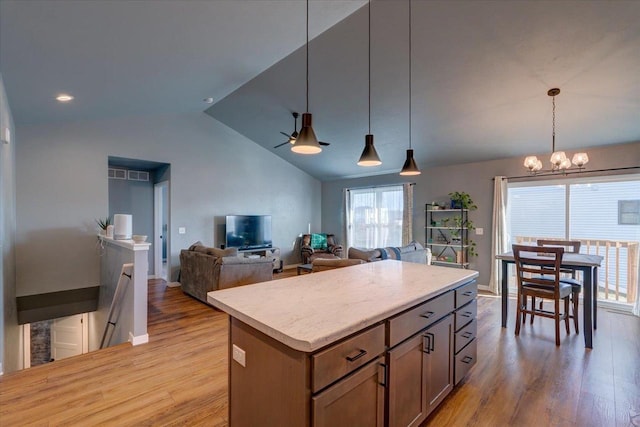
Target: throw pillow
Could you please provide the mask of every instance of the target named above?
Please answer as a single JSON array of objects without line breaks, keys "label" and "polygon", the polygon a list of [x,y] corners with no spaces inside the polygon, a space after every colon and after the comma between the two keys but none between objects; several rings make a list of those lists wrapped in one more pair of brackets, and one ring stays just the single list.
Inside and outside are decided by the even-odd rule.
[{"label": "throw pillow", "polygon": [[327,238],[326,234],[322,233],[324,234],[312,234],[311,237],[311,244],[310,246],[314,249],[319,249],[326,250],[327,248]]},{"label": "throw pillow", "polygon": [[210,247],[212,248],[207,248],[206,253],[213,256],[220,257],[237,256],[237,248],[230,248],[222,249],[216,248]]},{"label": "throw pillow", "polygon": [[198,241],[196,242],[190,246],[188,250],[191,251],[195,250],[196,247],[201,246],[203,245],[201,241]]}]

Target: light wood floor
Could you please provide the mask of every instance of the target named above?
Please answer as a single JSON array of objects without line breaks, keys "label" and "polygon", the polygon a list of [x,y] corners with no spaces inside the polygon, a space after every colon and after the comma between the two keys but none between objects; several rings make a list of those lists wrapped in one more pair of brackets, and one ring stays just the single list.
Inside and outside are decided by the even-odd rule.
[{"label": "light wood floor", "polygon": [[[132,347],[126,344],[32,368],[0,377],[0,426],[37,425],[182,425],[227,426],[227,316],[183,294],[179,288],[168,288],[162,281],[151,281],[149,288],[149,344]],[[553,320],[537,318],[533,326],[526,324],[518,339],[513,334],[513,315],[509,320],[509,329],[500,328],[500,299],[480,296],[478,315],[479,332],[478,363],[463,382],[424,424],[431,426],[627,426],[640,425],[640,318],[604,311],[599,311],[599,327],[594,337],[594,350],[585,350],[583,336],[573,334],[563,339],[560,348],[554,345]]]}]

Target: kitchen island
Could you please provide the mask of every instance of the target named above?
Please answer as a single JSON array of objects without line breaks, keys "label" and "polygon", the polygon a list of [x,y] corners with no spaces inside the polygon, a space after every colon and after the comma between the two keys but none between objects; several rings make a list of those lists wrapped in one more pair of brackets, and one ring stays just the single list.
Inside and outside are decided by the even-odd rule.
[{"label": "kitchen island", "polygon": [[229,421],[231,426],[382,425],[417,425],[436,407],[476,361],[476,271],[386,260],[208,293],[208,302],[230,314],[229,360]]}]

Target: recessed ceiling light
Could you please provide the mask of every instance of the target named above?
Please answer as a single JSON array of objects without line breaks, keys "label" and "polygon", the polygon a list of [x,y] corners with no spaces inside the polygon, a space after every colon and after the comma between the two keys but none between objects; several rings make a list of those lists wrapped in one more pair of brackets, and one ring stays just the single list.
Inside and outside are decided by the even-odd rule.
[{"label": "recessed ceiling light", "polygon": [[210,97],[203,99],[204,102],[208,104],[212,104],[214,101],[215,100],[211,97]]},{"label": "recessed ceiling light", "polygon": [[55,98],[60,102],[68,102],[74,99],[74,97],[70,95],[66,94],[60,94]]}]

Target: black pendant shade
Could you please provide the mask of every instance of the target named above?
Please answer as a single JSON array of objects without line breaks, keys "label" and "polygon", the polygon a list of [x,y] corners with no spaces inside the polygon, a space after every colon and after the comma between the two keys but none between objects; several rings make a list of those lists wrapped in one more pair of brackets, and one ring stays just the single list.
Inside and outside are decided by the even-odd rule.
[{"label": "black pendant shade", "polygon": [[302,113],[302,127],[299,134],[291,148],[292,151],[299,154],[316,154],[322,151],[322,149],[318,141],[312,126],[312,113]]},{"label": "black pendant shade", "polygon": [[371,133],[365,136],[365,146],[363,150],[359,160],[357,163],[360,166],[378,166],[382,163],[378,155],[374,146],[374,137]]},{"label": "black pendant shade", "polygon": [[407,149],[406,154],[406,159],[400,174],[401,175],[405,176],[420,175],[421,173],[414,159],[413,154],[413,149]]}]

